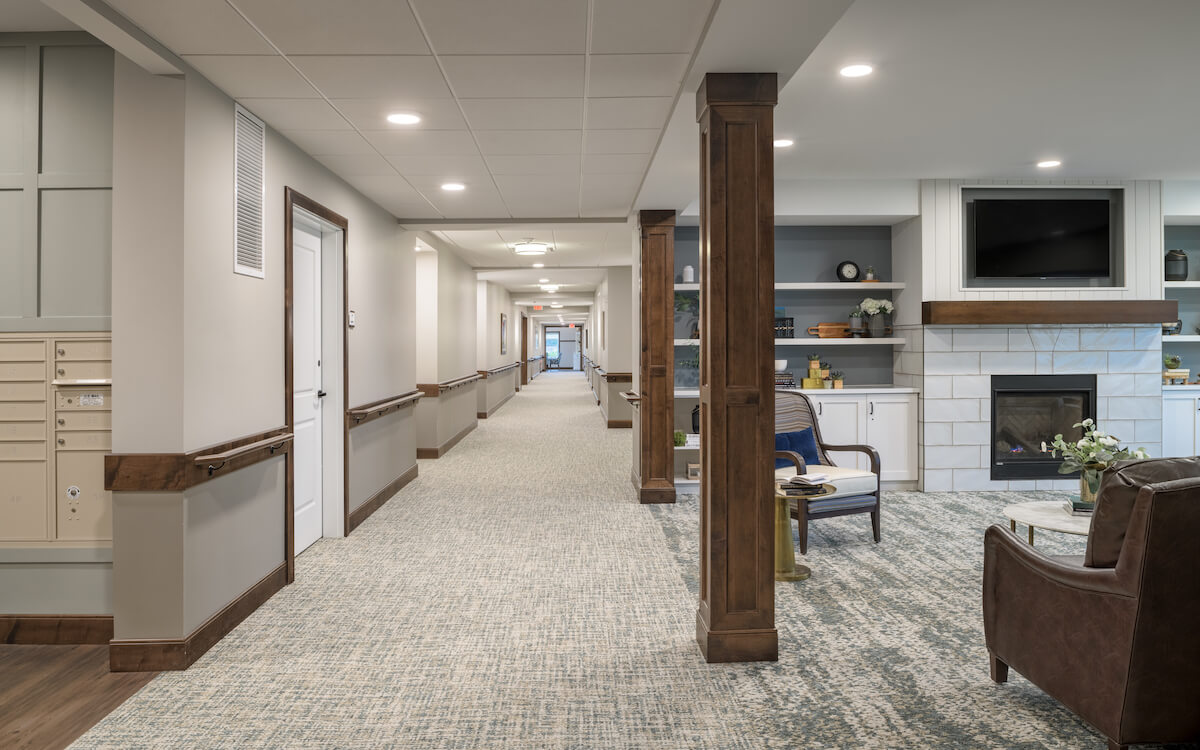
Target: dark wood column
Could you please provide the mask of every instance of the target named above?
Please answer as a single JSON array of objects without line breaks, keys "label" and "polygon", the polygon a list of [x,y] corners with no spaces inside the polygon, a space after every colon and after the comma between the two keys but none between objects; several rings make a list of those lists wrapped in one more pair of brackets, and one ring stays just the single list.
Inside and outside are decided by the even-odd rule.
[{"label": "dark wood column", "polygon": [[777,100],[777,75],[708,73],[697,94],[697,115],[700,126],[700,197],[701,331],[700,364],[701,438],[700,599],[697,617],[697,641],[708,662],[777,660],[778,640],[774,622],[773,529],[774,383],[773,379],[774,233],[773,176],[773,109]]},{"label": "dark wood column", "polygon": [[675,210],[639,211],[641,239],[640,266],[640,315],[639,404],[633,409],[637,436],[633,479],[642,503],[675,503],[673,429],[674,389],[673,370],[674,359],[673,328]]}]

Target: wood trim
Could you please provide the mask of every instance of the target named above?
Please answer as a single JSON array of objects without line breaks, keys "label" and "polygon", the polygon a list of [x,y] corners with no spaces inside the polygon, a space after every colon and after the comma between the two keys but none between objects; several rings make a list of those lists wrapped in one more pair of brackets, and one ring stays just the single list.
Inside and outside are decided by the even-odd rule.
[{"label": "wood trim", "polygon": [[106,645],[113,637],[113,615],[0,615],[0,644],[23,645]]},{"label": "wood trim", "polygon": [[677,493],[676,489],[673,485],[669,487],[652,487],[646,486],[638,487],[639,502],[642,504],[671,504],[676,502],[677,498]]},{"label": "wood trim", "polygon": [[645,210],[638,213],[640,232],[640,349],[638,364],[640,393],[629,391],[620,394],[635,407],[638,452],[633,456],[635,469],[633,476],[640,503],[673,503],[676,499],[674,484],[674,451],[672,437],[674,429],[674,243],[677,213],[672,210]]},{"label": "wood trim", "polygon": [[[294,208],[301,208],[338,228],[342,233],[342,311],[342,408],[349,403],[349,338],[346,332],[349,315],[348,272],[349,241],[348,232],[348,219],[290,187],[284,186],[285,343],[284,350],[285,422],[289,432],[294,432],[294,393],[293,254]],[[285,502],[285,515],[286,582],[290,584],[294,580],[295,568],[294,538],[295,470],[293,458],[289,456],[288,461]],[[343,419],[343,529],[347,527],[349,520],[349,472],[350,458],[349,437],[350,421]]]},{"label": "wood trim", "polygon": [[283,562],[258,582],[245,591],[185,638],[180,639],[128,640],[112,640],[109,645],[111,672],[184,670],[287,584],[288,580],[288,563]]},{"label": "wood trim", "polygon": [[522,312],[521,317],[522,336],[520,357],[519,361],[521,369],[520,380],[520,385],[524,386],[529,384],[528,356],[529,350],[529,334],[530,326],[528,316]]},{"label": "wood trim", "polygon": [[444,393],[473,383],[484,378],[480,374],[475,373],[470,375],[434,384],[417,384],[417,390],[421,391],[424,397],[435,398]]},{"label": "wood trim", "polygon": [[353,428],[380,418],[386,415],[414,405],[423,395],[419,389],[413,391],[348,409],[346,413],[346,421],[349,429]]},{"label": "wood trim", "polygon": [[632,372],[605,372],[602,376],[606,382],[613,383],[632,383]]},{"label": "wood trim", "polygon": [[927,301],[922,303],[922,322],[926,325],[974,325],[1077,324],[1157,324],[1178,319],[1178,302],[1174,300],[1079,300],[1073,301],[1021,300],[1017,301]]},{"label": "wood trim", "polygon": [[619,420],[607,419],[607,427],[611,429],[614,428],[633,428],[632,420]]},{"label": "wood trim", "polygon": [[[236,439],[188,453],[156,454],[107,454],[104,461],[105,490],[131,492],[178,492],[282,454],[291,455],[291,442],[290,429],[279,427],[265,432]],[[229,459],[210,473],[207,464],[198,463],[201,457],[232,451],[259,443],[259,448]]]},{"label": "wood trim", "polygon": [[485,378],[491,375],[496,375],[502,373],[520,366],[520,362],[514,362],[509,364],[488,370],[481,370],[477,371],[479,375]]},{"label": "wood trim", "polygon": [[390,483],[373,495],[351,513],[347,534],[354,530],[405,486],[418,476],[419,467],[415,464]]},{"label": "wood trim", "polygon": [[619,395],[632,406],[638,406],[643,398],[634,391],[622,391]]},{"label": "wood trim", "polygon": [[499,402],[485,412],[477,412],[477,419],[487,419],[506,403],[515,395],[515,391],[509,394]]},{"label": "wood trim", "polygon": [[472,423],[457,434],[438,447],[434,448],[417,448],[417,458],[436,459],[445,454],[477,427],[477,423]]},{"label": "wood trim", "polygon": [[421,392],[424,397],[429,398],[435,398],[439,396],[441,391],[439,384],[426,384],[418,383],[416,386],[417,390]]}]

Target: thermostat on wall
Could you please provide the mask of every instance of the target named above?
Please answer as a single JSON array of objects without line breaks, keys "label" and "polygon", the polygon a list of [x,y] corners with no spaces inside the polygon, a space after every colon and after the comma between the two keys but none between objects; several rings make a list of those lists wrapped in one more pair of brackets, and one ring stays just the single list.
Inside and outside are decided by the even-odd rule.
[{"label": "thermostat on wall", "polygon": [[348,328],[354,328],[356,324],[356,312],[352,310],[348,312]]}]

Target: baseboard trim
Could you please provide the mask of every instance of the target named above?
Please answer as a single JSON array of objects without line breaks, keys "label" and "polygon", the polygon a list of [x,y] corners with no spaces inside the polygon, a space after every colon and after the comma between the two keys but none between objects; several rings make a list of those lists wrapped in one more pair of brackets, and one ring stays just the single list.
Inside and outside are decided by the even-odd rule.
[{"label": "baseboard trim", "polygon": [[778,660],[778,634],[776,628],[747,630],[711,631],[698,611],[696,638],[701,651],[708,663],[728,663]]},{"label": "baseboard trim", "polygon": [[638,487],[639,500],[641,504],[671,504],[677,502],[676,491],[674,487],[666,488],[650,488]]},{"label": "baseboard trim", "polygon": [[21,645],[106,645],[112,639],[114,630],[112,615],[0,615],[0,644]]},{"label": "baseboard trim", "polygon": [[511,399],[515,395],[515,391],[506,396],[499,402],[493,406],[486,412],[477,412],[477,419],[487,419],[492,415]]},{"label": "baseboard trim", "polygon": [[607,419],[607,427],[611,429],[614,428],[632,428],[632,420],[619,420]]},{"label": "baseboard trim", "polygon": [[397,478],[376,493],[364,503],[350,513],[347,535],[355,529],[397,493],[401,489],[418,476],[418,466],[414,465]]},{"label": "baseboard trim", "polygon": [[473,430],[476,429],[477,423],[472,423],[440,446],[436,448],[417,448],[417,458],[436,459],[447,453]]},{"label": "baseboard trim", "polygon": [[127,640],[112,640],[109,644],[110,670],[114,672],[169,671],[185,670],[258,608],[287,584],[287,566],[286,561],[239,596],[184,639]]}]

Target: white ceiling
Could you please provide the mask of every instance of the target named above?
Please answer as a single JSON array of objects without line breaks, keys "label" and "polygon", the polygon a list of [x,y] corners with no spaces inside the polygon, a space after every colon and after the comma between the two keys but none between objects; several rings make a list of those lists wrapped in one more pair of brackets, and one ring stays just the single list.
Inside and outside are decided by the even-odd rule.
[{"label": "white ceiling", "polygon": [[[530,269],[533,263],[544,263],[546,271],[570,267],[587,267],[629,265],[632,261],[631,255],[632,227],[625,222],[604,224],[590,222],[573,224],[555,223],[529,224],[453,225],[449,228],[440,228],[435,224],[417,226],[431,232],[471,266],[478,268],[499,268]],[[511,245],[526,239],[548,243],[554,250],[542,256],[518,256],[512,252]]]},{"label": "white ceiling", "polygon": [[[343,0],[334,7],[326,0],[108,0],[109,4],[327,166],[401,219],[626,217],[706,23],[714,0]],[[424,117],[417,127],[392,126],[383,117],[394,111],[413,111]],[[456,194],[440,190],[441,183],[459,181],[468,188]]]},{"label": "white ceiling", "polygon": [[3,0],[2,4],[3,8],[0,12],[0,32],[35,32],[76,31],[79,27],[72,23],[56,12],[42,4],[39,0]]},{"label": "white ceiling", "polygon": [[[595,291],[604,278],[606,271],[600,268],[588,269],[513,269],[481,271],[476,274],[479,279],[493,282],[509,290],[512,295],[514,304],[531,306],[539,304],[545,306],[542,315],[586,316],[589,308],[593,304]],[[542,278],[550,279],[548,283],[561,285],[555,294],[542,293],[539,285]],[[563,304],[563,309],[550,309],[550,304]]]}]

